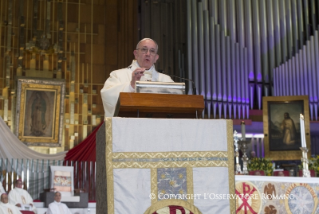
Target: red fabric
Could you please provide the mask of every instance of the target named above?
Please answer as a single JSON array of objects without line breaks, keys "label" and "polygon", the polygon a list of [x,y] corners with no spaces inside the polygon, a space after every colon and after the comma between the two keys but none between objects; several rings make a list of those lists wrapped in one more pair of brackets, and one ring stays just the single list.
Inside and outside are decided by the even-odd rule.
[{"label": "red fabric", "polygon": [[[316,177],[315,171],[314,170],[310,170],[310,176],[312,177]],[[299,170],[299,176],[302,177],[303,175],[303,171],[301,170]]]},{"label": "red fabric", "polygon": [[19,211],[23,214],[34,214],[34,212],[32,211],[27,211],[21,210]]},{"label": "red fabric", "polygon": [[[281,173],[283,176],[290,176],[289,173],[289,171],[285,170],[283,171],[277,171],[273,172],[273,176],[280,176]],[[281,172],[280,174],[278,173]]]},{"label": "red fabric", "polygon": [[[170,214],[176,214],[177,210],[179,210],[183,213],[181,214],[185,214],[186,213],[184,208],[182,206],[178,206],[172,205],[173,206],[169,206],[169,210]],[[157,214],[156,210],[155,212],[151,213],[153,214]],[[191,211],[190,214],[193,214]]]},{"label": "red fabric", "polygon": [[64,159],[66,161],[72,160],[75,161],[96,161],[96,133],[99,129],[103,123],[104,122],[101,122],[98,127],[97,126],[94,130],[86,139],[76,146],[68,151]]},{"label": "red fabric", "polygon": [[176,214],[177,210],[179,210],[183,213],[181,214],[185,214],[185,211],[183,207],[179,206],[169,206],[170,210],[170,214]]},{"label": "red fabric", "polygon": [[263,170],[255,170],[253,171],[249,171],[249,175],[257,175],[255,174],[259,172],[261,174],[258,176],[264,176],[265,174]]}]

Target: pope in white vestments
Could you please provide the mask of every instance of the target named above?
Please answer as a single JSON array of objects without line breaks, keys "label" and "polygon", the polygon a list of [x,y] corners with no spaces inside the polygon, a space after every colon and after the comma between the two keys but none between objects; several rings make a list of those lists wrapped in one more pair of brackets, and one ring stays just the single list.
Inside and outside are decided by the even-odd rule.
[{"label": "pope in white vestments", "polygon": [[1,194],[0,210],[0,214],[21,214],[21,213],[17,207],[9,203],[8,202],[8,195],[6,193],[2,193],[4,194]]},{"label": "pope in white vestments", "polygon": [[173,82],[173,80],[168,75],[162,74],[156,71],[154,64],[159,57],[157,53],[158,48],[156,43],[153,39],[145,38],[140,41],[137,45],[136,50],[134,50],[135,59],[129,67],[117,70],[110,73],[110,77],[106,81],[101,91],[101,95],[103,103],[105,113],[105,117],[113,117],[115,109],[120,92],[135,92],[135,82],[140,80],[143,81]]},{"label": "pope in white vestments", "polygon": [[37,210],[33,203],[33,200],[31,196],[26,190],[22,189],[22,182],[21,180],[17,180],[15,184],[15,188],[10,191],[8,197],[9,195],[9,203],[10,203],[18,207],[19,207],[20,210],[29,210],[24,208],[27,206],[31,207],[31,210],[29,211],[34,211],[32,212],[37,213]]},{"label": "pope in white vestments", "polygon": [[63,203],[61,203],[61,194],[60,192],[56,192],[54,197],[55,201],[49,204],[48,210],[47,210],[46,214],[72,214],[72,213],[67,206]]}]

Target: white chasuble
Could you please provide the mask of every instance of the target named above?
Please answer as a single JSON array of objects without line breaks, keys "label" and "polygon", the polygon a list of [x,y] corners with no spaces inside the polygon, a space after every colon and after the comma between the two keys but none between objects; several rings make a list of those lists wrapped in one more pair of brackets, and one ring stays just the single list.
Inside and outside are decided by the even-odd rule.
[{"label": "white chasuble", "polygon": [[5,203],[7,204],[0,202],[0,214],[21,214],[21,213],[17,207],[11,204],[7,203]]},{"label": "white chasuble", "polygon": [[[8,195],[9,203],[14,205],[19,204],[21,204],[21,210],[24,210],[24,206],[29,207],[31,207],[31,211],[37,213],[37,209],[36,208],[33,204],[33,200],[30,194],[25,190],[24,189],[15,187],[15,188],[10,191]],[[32,207],[29,205],[32,204]],[[27,208],[26,210],[28,210]]]},{"label": "white chasuble", "polygon": [[47,214],[72,214],[72,213],[67,206],[63,203],[54,201],[55,202],[50,203],[47,211]]},{"label": "white chasuble", "polygon": [[[117,70],[110,73],[110,77],[106,81],[101,91],[100,91],[104,107],[105,117],[113,117],[115,109],[119,96],[120,92],[133,92],[136,90],[131,87],[130,83],[132,78],[132,73],[135,69],[139,67],[139,66],[136,60],[133,60],[132,64],[127,68]],[[141,80],[147,81],[152,80],[150,81],[169,82],[174,82],[168,75],[162,74],[157,72],[153,65],[146,73],[145,77],[142,77]]]}]

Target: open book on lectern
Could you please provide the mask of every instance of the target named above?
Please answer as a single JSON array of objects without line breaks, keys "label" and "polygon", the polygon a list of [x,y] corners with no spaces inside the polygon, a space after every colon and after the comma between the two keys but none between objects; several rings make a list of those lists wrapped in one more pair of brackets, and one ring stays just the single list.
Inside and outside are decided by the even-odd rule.
[{"label": "open book on lectern", "polygon": [[167,94],[185,94],[185,83],[183,82],[161,82],[141,81],[136,81],[135,90],[136,93],[148,93]]},{"label": "open book on lectern", "polygon": [[201,113],[204,108],[204,100],[203,96],[199,95],[185,95],[185,83],[178,83],[174,82],[170,83],[162,82],[148,82],[136,81],[136,92],[138,93],[121,92],[115,109],[114,116],[123,117],[142,117],[165,118],[197,118],[197,112]]}]

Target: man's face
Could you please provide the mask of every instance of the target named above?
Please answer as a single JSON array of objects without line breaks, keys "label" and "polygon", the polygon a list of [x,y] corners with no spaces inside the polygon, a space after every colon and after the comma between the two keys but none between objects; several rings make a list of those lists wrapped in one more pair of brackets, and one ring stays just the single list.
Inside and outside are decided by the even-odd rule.
[{"label": "man's face", "polygon": [[16,186],[14,187],[21,188],[22,188],[22,181],[17,181]]},{"label": "man's face", "polygon": [[284,115],[284,118],[288,118],[288,114],[286,112]]},{"label": "man's face", "polygon": [[[138,49],[133,52],[136,59],[140,67],[147,69],[151,68],[153,64],[157,61],[159,57],[157,53],[157,48],[155,42],[151,40],[145,40],[139,43],[141,44],[138,45]],[[141,52],[144,50],[144,51],[147,49],[146,53]],[[154,53],[156,54],[152,54],[152,52]]]},{"label": "man's face", "polygon": [[56,202],[60,202],[61,200],[61,193],[57,192],[57,194],[56,192],[54,198]]},{"label": "man's face", "polygon": [[6,204],[7,202],[8,204],[8,198],[7,194],[2,194],[1,197],[1,202]]}]

